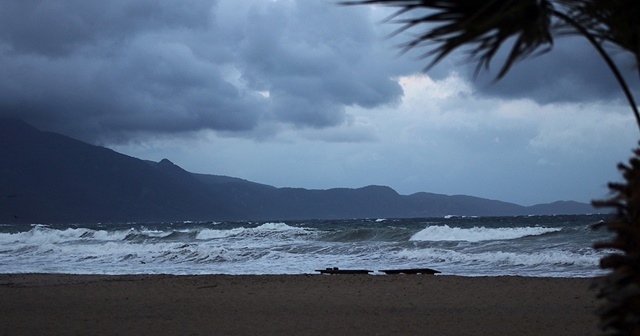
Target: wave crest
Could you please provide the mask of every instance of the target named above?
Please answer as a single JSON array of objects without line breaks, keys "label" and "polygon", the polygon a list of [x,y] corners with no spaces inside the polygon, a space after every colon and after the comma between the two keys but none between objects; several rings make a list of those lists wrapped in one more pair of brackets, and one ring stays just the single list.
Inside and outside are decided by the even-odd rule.
[{"label": "wave crest", "polygon": [[508,240],[521,238],[527,236],[534,236],[552,232],[556,232],[562,230],[559,228],[533,227],[497,228],[476,227],[468,228],[464,228],[450,227],[446,224],[441,226],[429,226],[413,235],[410,239],[412,241],[462,241],[475,242],[491,240]]},{"label": "wave crest", "polygon": [[197,234],[196,239],[201,240],[207,240],[223,238],[236,237],[249,238],[254,237],[259,238],[270,237],[286,239],[286,238],[303,237],[312,233],[311,229],[290,226],[284,223],[266,223],[259,226],[252,228],[238,227],[240,228],[226,229],[221,230],[215,229],[206,229],[202,230]]}]

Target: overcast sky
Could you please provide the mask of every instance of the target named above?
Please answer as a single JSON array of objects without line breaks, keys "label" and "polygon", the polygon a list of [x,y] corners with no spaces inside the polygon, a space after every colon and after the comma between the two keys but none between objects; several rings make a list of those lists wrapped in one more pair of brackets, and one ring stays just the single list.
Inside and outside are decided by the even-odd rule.
[{"label": "overcast sky", "polygon": [[[606,182],[619,179],[615,164],[627,160],[638,138],[638,128],[611,74],[587,43],[577,39],[558,40],[551,53],[517,64],[503,81],[492,85],[490,73],[473,80],[473,67],[454,55],[427,73],[421,72],[427,61],[417,59],[416,53],[400,55],[397,47],[408,35],[387,37],[396,26],[380,23],[392,10],[374,6],[342,7],[329,0],[121,0],[99,1],[79,0],[39,1],[7,0],[0,3],[0,116],[18,117],[43,130],[54,131],[140,158],[158,161],[165,158],[192,172],[232,176],[281,187],[328,188],[388,185],[403,195],[421,191],[449,194],[465,194],[527,205],[562,200],[590,201],[607,195]],[[618,53],[616,58],[638,92],[636,69],[625,55]]]}]

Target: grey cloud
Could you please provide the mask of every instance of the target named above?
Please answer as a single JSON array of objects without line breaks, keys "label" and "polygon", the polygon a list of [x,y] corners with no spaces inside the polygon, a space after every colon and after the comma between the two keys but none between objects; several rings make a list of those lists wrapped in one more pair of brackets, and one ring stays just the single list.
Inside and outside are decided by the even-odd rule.
[{"label": "grey cloud", "polygon": [[[385,58],[394,51],[375,53],[379,43],[368,7],[346,8],[324,1],[189,1],[169,0],[125,1],[11,1],[0,2],[0,116],[19,117],[44,129],[57,131],[89,141],[107,143],[127,141],[140,134],[167,133],[185,133],[206,129],[248,137],[262,137],[264,129],[278,129],[263,125],[283,123],[296,127],[324,128],[346,123],[345,107],[351,105],[371,107],[398,102],[402,94],[401,88],[392,78],[402,73]],[[269,91],[268,98],[261,95],[259,91]]]},{"label": "grey cloud", "polygon": [[[328,114],[313,113],[299,120],[309,126],[327,126],[343,121],[344,113],[334,113],[345,105],[356,105],[370,107],[397,102],[403,93],[400,86],[392,79],[372,49],[378,38],[370,28],[371,23],[364,11],[347,11],[343,8],[312,1],[300,1],[294,6],[287,2],[281,2],[261,11],[254,9],[247,13],[249,25],[240,45],[238,57],[244,72],[243,77],[250,87],[271,92],[282,101],[298,101],[297,107],[304,101],[308,105],[326,108]],[[276,115],[296,117],[289,111],[273,111]],[[275,104],[274,109],[287,109],[287,104]],[[336,118],[333,122],[329,119],[332,115]]]},{"label": "grey cloud", "polygon": [[32,1],[10,0],[3,2],[0,14],[0,38],[13,46],[17,52],[33,53],[50,56],[62,56],[74,52],[76,48],[107,39],[125,39],[131,36],[131,32],[150,31],[181,28],[193,29],[207,27],[210,9],[212,2],[168,0],[150,0],[130,1],[126,0],[96,1],[71,0],[67,1]]},{"label": "grey cloud", "polygon": [[[564,102],[581,102],[624,99],[623,94],[613,75],[605,63],[586,40],[577,37],[558,39],[551,52],[542,55],[524,60],[514,65],[508,74],[500,81],[494,83],[495,71],[483,72],[474,82],[480,93],[505,98],[530,98],[542,104]],[[628,55],[613,51],[614,58],[621,70],[626,74],[627,82],[636,91],[640,88],[637,78],[637,74]],[[465,66],[465,72],[470,79],[474,70],[471,66]],[[501,62],[497,59],[494,66],[491,70],[498,70]]]},{"label": "grey cloud", "polygon": [[[496,75],[510,50],[509,44],[499,50],[491,63],[490,69],[481,69],[478,77],[474,77],[477,63],[469,60],[468,55],[469,49],[462,48],[453,52],[428,71],[429,76],[438,80],[449,75],[451,71],[456,71],[474,85],[480,94],[509,99],[516,98],[530,98],[541,104],[561,102],[579,102],[624,99],[619,86],[608,67],[596,51],[584,37],[565,37],[556,38],[550,52],[523,60],[513,65],[507,75],[499,81],[495,82]],[[611,46],[608,50],[625,76],[628,83],[635,92],[639,92],[638,69],[632,56]],[[432,59],[419,57],[426,55],[434,44],[409,50],[403,59],[411,59],[420,63],[423,67],[428,65]],[[401,46],[417,37],[425,27],[416,27],[392,37],[397,46]],[[389,26],[399,28],[399,24],[385,24]],[[407,19],[415,13],[406,13]]]},{"label": "grey cloud", "polygon": [[256,121],[256,114],[260,109],[259,97],[250,96],[246,97],[232,85],[222,79],[217,67],[193,55],[187,46],[157,40],[133,42],[106,57],[97,50],[89,55],[73,55],[63,58],[51,58],[40,56],[6,54],[1,57],[0,68],[5,75],[0,81],[0,108],[3,114],[26,119],[40,126],[92,141],[122,141],[139,131],[152,132],[186,132],[207,127],[228,130],[252,128]]},{"label": "grey cloud", "polygon": [[[306,128],[322,128],[344,125],[348,119],[344,108],[357,105],[367,108],[398,103],[404,92],[393,78],[420,70],[427,62],[416,58],[417,50],[399,57],[397,46],[406,36],[383,38],[393,27],[380,21],[386,14],[367,6],[343,7],[324,0],[286,1],[261,1],[205,0],[185,2],[177,0],[115,1],[10,1],[0,3],[0,115],[22,118],[42,128],[58,131],[90,141],[113,142],[126,141],[140,133],[182,133],[210,129],[232,135],[261,138],[265,136],[264,130],[278,130],[277,124]],[[607,67],[587,43],[578,39],[557,40],[552,52],[517,64],[502,81],[492,84],[492,73],[484,73],[473,82],[479,94],[508,98],[531,98],[540,103],[593,101],[624,98]],[[453,56],[428,73],[435,78],[443,78],[453,69],[471,80],[473,67],[461,65],[461,57]],[[615,57],[627,73],[635,91],[639,89],[635,69],[622,53]]]}]

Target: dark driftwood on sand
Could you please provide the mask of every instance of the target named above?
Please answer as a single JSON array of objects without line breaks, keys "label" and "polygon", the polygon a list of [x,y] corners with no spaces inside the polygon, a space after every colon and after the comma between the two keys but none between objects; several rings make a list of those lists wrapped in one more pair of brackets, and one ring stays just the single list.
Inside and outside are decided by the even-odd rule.
[{"label": "dark driftwood on sand", "polygon": [[405,269],[385,270],[381,270],[379,271],[389,275],[396,274],[429,274],[431,275],[442,272],[428,268],[416,268],[414,269]]},{"label": "dark driftwood on sand", "polygon": [[374,271],[370,270],[358,269],[340,269],[336,267],[332,267],[334,268],[327,268],[323,270],[316,270],[316,271],[321,273],[322,274],[368,274]]}]

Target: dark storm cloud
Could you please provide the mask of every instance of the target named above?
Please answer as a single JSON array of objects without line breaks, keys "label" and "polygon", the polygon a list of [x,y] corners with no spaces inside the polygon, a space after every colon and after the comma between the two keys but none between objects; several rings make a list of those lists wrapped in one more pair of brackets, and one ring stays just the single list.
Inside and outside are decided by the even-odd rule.
[{"label": "dark storm cloud", "polygon": [[51,56],[61,56],[74,52],[78,47],[111,39],[126,39],[132,36],[132,32],[137,33],[148,30],[187,28],[201,28],[208,24],[208,12],[212,3],[200,2],[184,2],[168,0],[151,0],[129,1],[125,0],[97,1],[72,0],[66,1],[31,1],[9,0],[2,3],[0,14],[0,37],[5,43],[10,44],[18,54],[23,52]]},{"label": "dark storm cloud", "polygon": [[[560,102],[583,102],[605,100],[625,99],[613,75],[606,64],[586,40],[577,37],[558,39],[551,52],[517,63],[503,79],[496,83],[492,82],[495,72],[482,73],[476,81],[477,87],[481,93],[508,98],[530,98],[542,104]],[[633,60],[626,54],[619,51],[610,50],[621,71],[627,75],[627,81],[635,90],[639,89],[636,70],[633,64]],[[492,70],[497,70],[501,64],[497,60]],[[469,75],[473,72],[467,67]]]},{"label": "dark storm cloud", "polygon": [[21,118],[42,128],[61,132],[95,142],[119,142],[140,134],[187,132],[208,129],[251,136],[252,130],[265,123],[282,123],[300,127],[326,127],[345,122],[344,108],[349,105],[372,107],[398,101],[403,91],[392,78],[396,75],[373,50],[377,41],[368,8],[347,9],[322,1],[157,1],[84,1],[7,1],[0,3],[0,109],[0,115]]},{"label": "dark storm cloud", "polygon": [[[428,71],[430,78],[441,79],[446,77],[454,70],[473,84],[479,94],[509,99],[518,98],[530,98],[541,104],[564,102],[591,102],[605,100],[625,99],[619,86],[607,65],[593,47],[585,38],[577,36],[567,37],[556,37],[550,52],[528,58],[515,63],[504,78],[496,83],[495,78],[510,50],[512,41],[507,41],[492,60],[489,69],[481,68],[476,78],[476,63],[468,57],[470,49],[463,47],[454,51]],[[640,90],[638,79],[638,70],[632,55],[612,46],[606,46],[608,51],[634,91]],[[426,26],[417,26],[397,34],[392,34],[392,40],[401,47],[421,34]],[[428,44],[409,51],[404,59],[419,59],[422,66],[427,66],[434,59],[421,57],[429,54],[430,48],[439,44]],[[402,19],[410,19],[412,15],[419,14],[410,12],[402,15]],[[388,23],[387,26],[401,28],[399,24]]]},{"label": "dark storm cloud", "polygon": [[[385,40],[384,35],[396,28],[381,21],[391,10],[367,6],[345,7],[323,0],[286,0],[274,1],[252,0],[163,0],[65,1],[8,0],[0,2],[0,116],[18,117],[41,128],[60,132],[94,142],[108,143],[123,142],[142,135],[187,133],[207,129],[223,132],[227,135],[261,138],[283,125],[300,128],[321,128],[347,124],[350,120],[344,110],[350,105],[371,108],[399,102],[403,93],[395,78],[420,70],[427,61],[415,59],[416,51],[399,57],[393,46],[401,43],[401,36]],[[618,89],[609,72],[587,44],[563,40],[557,43],[552,53],[516,65],[503,81],[490,85],[487,74],[474,81],[478,93],[508,98],[533,98],[540,103],[620,98]],[[428,75],[441,79],[454,70],[470,78],[470,72],[454,58],[445,60]]]},{"label": "dark storm cloud", "polygon": [[372,107],[397,101],[402,93],[400,86],[391,77],[395,74],[384,68],[391,50],[380,55],[375,53],[374,46],[381,38],[375,35],[371,20],[362,9],[355,10],[330,5],[322,1],[298,1],[294,7],[290,2],[281,2],[259,8],[253,8],[248,11],[246,21],[251,22],[246,28],[242,41],[238,44],[237,61],[243,72],[242,77],[250,88],[261,91],[268,91],[273,102],[270,111],[276,119],[310,127],[324,127],[341,123],[344,119],[344,107],[350,105]]}]

